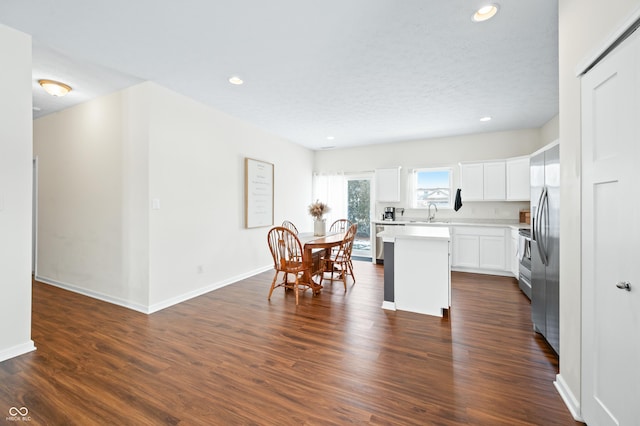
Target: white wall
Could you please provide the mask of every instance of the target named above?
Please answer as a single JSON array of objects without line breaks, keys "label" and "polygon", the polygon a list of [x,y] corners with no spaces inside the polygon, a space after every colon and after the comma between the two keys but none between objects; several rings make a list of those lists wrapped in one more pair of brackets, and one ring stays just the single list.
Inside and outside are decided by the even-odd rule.
[{"label": "white wall", "polygon": [[244,229],[244,158],[249,157],[274,164],[275,208],[274,219],[275,225],[304,210],[310,201],[313,152],[249,125],[237,119],[155,85],[149,91],[152,106],[150,110],[150,198],[160,200],[161,210],[152,210],[150,218],[150,304],[154,310],[187,293],[198,292],[200,288],[232,282],[273,266],[266,242],[267,228]]},{"label": "white wall", "polygon": [[123,185],[121,213],[122,217],[122,288],[126,290],[123,295],[125,300],[140,303],[143,311],[148,311],[149,299],[149,142],[149,107],[150,100],[145,91],[146,85],[137,85],[114,96],[122,96],[121,109],[120,113],[122,117],[122,181]]},{"label": "white wall", "polygon": [[123,259],[124,251],[123,203],[125,182],[123,180],[124,134],[122,107],[125,100],[121,92],[34,120],[34,152],[38,159],[38,216],[39,222],[37,268],[38,279],[71,288],[78,288],[90,294],[110,298],[123,304],[127,302],[139,307],[146,305],[147,295],[145,283],[138,283],[133,290],[124,279]]},{"label": "white wall", "polygon": [[0,126],[0,298],[2,305],[0,312],[0,361],[10,358],[35,349],[31,337],[31,282],[32,188],[32,138],[31,123],[32,119],[31,82],[31,37],[0,24],[0,51],[3,59],[0,68],[0,91],[3,95],[0,101],[0,115],[2,122]]},{"label": "white wall", "polygon": [[559,57],[560,109],[559,116],[561,176],[561,205],[560,250],[560,383],[570,395],[565,395],[565,401],[579,405],[573,408],[579,412],[581,379],[580,375],[581,363],[581,270],[580,255],[581,233],[581,194],[581,155],[580,80],[575,74],[577,66],[606,40],[639,5],[638,0],[612,0],[607,2],[604,8],[602,2],[591,0],[559,0]]},{"label": "white wall", "polygon": [[[38,279],[145,312],[151,312],[232,282],[273,266],[266,242],[266,228],[246,230],[243,222],[244,190],[244,156],[275,163],[275,224],[279,223],[293,211],[304,210],[311,197],[312,152],[152,83],[139,85],[39,119],[34,122],[35,151],[40,162]],[[160,210],[152,209],[153,198],[160,201]]]},{"label": "white wall", "polygon": [[[549,142],[542,138],[542,129],[526,129],[524,130],[467,135],[444,138],[374,145],[339,150],[317,151],[314,164],[314,171],[343,171],[348,172],[371,171],[375,169],[401,166],[401,200],[407,200],[407,173],[409,169],[420,167],[453,167],[453,188],[459,187],[459,162],[501,159],[530,154]],[[479,218],[489,218],[517,220],[520,209],[527,208],[529,203],[511,202],[464,202],[463,208],[457,212],[451,210],[438,212],[438,217],[444,218],[451,217],[468,219]],[[407,207],[406,201],[397,203],[377,203],[375,217],[380,216],[384,206]],[[406,209],[404,214],[408,217],[419,217],[427,215],[424,211]],[[554,136],[553,119],[545,127],[545,137]]]},{"label": "white wall", "polygon": [[542,146],[549,144],[555,141],[559,138],[559,115],[556,116],[549,120],[541,129],[541,138]]}]

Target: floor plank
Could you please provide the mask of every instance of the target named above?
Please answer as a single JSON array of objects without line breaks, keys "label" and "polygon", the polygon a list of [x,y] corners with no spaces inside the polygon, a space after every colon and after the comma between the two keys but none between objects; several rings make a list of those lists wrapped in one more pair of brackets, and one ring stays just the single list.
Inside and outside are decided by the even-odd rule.
[{"label": "floor plank", "polygon": [[390,425],[576,425],[552,384],[558,369],[558,360],[543,339],[532,331],[529,303],[512,278],[460,273],[452,273],[452,308],[446,318],[382,310],[383,267],[366,262],[355,262],[356,284],[349,284],[345,293],[342,282],[327,283],[318,297],[306,291],[296,308],[294,295],[279,288],[268,302],[266,298],[273,273],[269,271],[148,316],[37,282],[33,286],[33,336],[37,351],[0,363],[0,410],[7,414],[10,407],[28,407],[31,425],[237,425],[332,425],[355,424]]}]

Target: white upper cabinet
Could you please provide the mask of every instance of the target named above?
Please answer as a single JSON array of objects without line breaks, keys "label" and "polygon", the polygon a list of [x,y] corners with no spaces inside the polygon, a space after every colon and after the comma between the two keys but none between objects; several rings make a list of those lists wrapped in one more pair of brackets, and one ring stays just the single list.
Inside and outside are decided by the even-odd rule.
[{"label": "white upper cabinet", "polygon": [[484,198],[483,180],[484,170],[483,163],[466,163],[460,165],[461,175],[461,186],[462,192],[461,196],[463,201],[482,201]]},{"label": "white upper cabinet", "polygon": [[505,161],[491,161],[493,162],[475,163],[464,163],[460,165],[462,196],[463,201],[503,200],[505,200]]},{"label": "white upper cabinet", "polygon": [[530,165],[529,156],[508,159],[506,162],[506,199],[510,201],[528,201],[530,198]]},{"label": "white upper cabinet", "polygon": [[375,169],[376,199],[377,202],[400,202],[400,167],[395,168]]},{"label": "white upper cabinet", "polygon": [[463,201],[529,201],[530,186],[529,157],[525,156],[501,160],[473,163],[460,163],[462,197]]},{"label": "white upper cabinet", "polygon": [[501,201],[506,199],[506,184],[505,165],[505,161],[496,161],[494,162],[488,162],[484,163],[484,180],[483,184],[484,190],[484,200],[490,200]]}]

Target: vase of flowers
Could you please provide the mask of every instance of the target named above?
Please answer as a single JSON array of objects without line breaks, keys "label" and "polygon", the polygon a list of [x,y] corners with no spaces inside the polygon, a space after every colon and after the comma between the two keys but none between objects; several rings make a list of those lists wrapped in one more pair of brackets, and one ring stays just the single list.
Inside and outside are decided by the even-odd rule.
[{"label": "vase of flowers", "polygon": [[326,233],[326,222],[323,217],[325,213],[329,213],[330,209],[327,204],[323,203],[318,200],[308,206],[308,210],[310,215],[314,218],[314,236],[324,236]]}]

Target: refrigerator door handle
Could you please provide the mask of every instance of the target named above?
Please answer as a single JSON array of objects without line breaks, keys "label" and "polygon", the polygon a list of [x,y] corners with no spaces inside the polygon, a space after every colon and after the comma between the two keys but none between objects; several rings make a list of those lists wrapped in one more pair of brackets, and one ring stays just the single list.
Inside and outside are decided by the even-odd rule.
[{"label": "refrigerator door handle", "polygon": [[[538,250],[542,263],[546,266],[548,265],[547,252],[546,241],[548,236],[546,232],[543,232],[543,226],[547,226],[548,220],[548,199],[547,188],[545,187],[542,192],[540,199],[540,203],[538,209],[538,219],[537,223],[538,231],[538,239],[537,244]],[[543,225],[543,216],[545,220]]]},{"label": "refrigerator door handle", "polygon": [[542,209],[542,202],[544,193],[544,189],[543,191],[541,191],[539,196],[537,205],[535,206],[534,219],[534,223],[532,235],[532,240],[537,241],[539,238],[539,229],[540,217],[540,213]]}]

